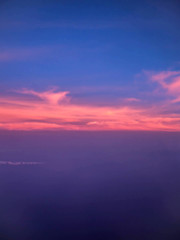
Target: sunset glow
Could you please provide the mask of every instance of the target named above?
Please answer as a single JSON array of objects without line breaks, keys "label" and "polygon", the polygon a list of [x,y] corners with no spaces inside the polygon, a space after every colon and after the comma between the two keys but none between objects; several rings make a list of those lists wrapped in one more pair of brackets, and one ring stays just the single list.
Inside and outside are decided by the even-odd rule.
[{"label": "sunset glow", "polygon": [[[160,84],[154,88],[162,88],[159,90],[164,91],[164,99],[155,104],[144,104],[142,98],[141,100],[134,98],[122,99],[119,105],[113,106],[100,106],[93,104],[73,103],[73,97],[69,91],[59,91],[55,88],[47,91],[41,92],[26,89],[15,91],[17,95],[13,97],[5,96],[1,96],[0,101],[0,116],[1,114],[0,125],[0,129],[17,130],[97,130],[141,130],[180,131],[180,113],[178,113],[178,106],[176,103],[180,101],[180,72],[166,72],[151,74],[150,81]],[[131,103],[136,103],[135,106]]]}]

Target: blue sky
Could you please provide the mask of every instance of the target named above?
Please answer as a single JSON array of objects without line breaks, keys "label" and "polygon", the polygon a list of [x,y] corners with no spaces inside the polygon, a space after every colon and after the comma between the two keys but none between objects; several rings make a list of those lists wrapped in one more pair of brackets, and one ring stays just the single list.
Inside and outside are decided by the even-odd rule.
[{"label": "blue sky", "polygon": [[0,28],[1,32],[0,45],[0,53],[9,54],[9,58],[5,60],[1,59],[0,72],[1,84],[10,84],[16,87],[34,87],[43,88],[53,84],[61,87],[78,86],[111,85],[119,86],[124,85],[128,82],[134,81],[134,76],[144,70],[160,71],[179,67],[179,62],[180,46],[179,48],[180,35],[178,29],[180,20],[178,14],[179,5],[177,1],[68,1],[31,1],[31,3],[24,1],[6,1],[1,3],[1,7]]}]

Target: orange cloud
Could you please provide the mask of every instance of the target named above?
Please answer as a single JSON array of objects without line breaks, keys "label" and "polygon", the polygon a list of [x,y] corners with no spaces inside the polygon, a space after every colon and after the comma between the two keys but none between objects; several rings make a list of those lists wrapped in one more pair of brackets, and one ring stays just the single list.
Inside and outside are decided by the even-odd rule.
[{"label": "orange cloud", "polygon": [[[92,106],[80,104],[74,104],[69,101],[68,91],[60,92],[53,90],[42,92],[38,92],[31,90],[23,89],[25,90],[20,91],[18,97],[0,97],[0,129],[17,130],[145,130],[176,131],[180,131],[180,114],[168,113],[164,114],[159,111],[160,107],[134,107],[126,105],[113,107],[105,106],[104,107],[92,105]],[[28,95],[35,96],[35,100],[27,97]]]}]

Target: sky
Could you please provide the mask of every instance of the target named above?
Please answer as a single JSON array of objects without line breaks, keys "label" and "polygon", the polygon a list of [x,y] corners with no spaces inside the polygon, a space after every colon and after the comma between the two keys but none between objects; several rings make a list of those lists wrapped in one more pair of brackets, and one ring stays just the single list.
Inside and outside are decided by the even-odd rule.
[{"label": "sky", "polygon": [[54,1],[7,1],[1,0],[0,5],[0,115],[0,129],[13,130],[109,130],[137,130],[160,131],[180,131],[180,62],[179,58],[180,52],[180,35],[179,31],[180,19],[179,13],[180,5],[177,0],[139,1],[130,0],[114,1]]},{"label": "sky", "polygon": [[178,0],[108,0],[0,0],[0,200],[0,239],[27,240],[71,239],[86,240],[107,239],[180,240],[180,235],[180,174],[180,58],[180,4]]}]

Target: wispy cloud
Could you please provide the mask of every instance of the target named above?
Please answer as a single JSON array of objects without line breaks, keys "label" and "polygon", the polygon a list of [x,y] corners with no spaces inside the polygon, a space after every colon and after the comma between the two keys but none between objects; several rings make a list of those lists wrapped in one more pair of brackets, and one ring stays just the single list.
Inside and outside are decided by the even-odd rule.
[{"label": "wispy cloud", "polygon": [[154,73],[150,73],[150,77],[153,82],[157,82],[160,86],[160,87],[166,91],[165,93],[173,97],[172,103],[173,102],[180,102],[180,71],[161,71],[163,72]]},{"label": "wispy cloud", "polygon": [[42,57],[49,60],[52,59],[75,59],[83,54],[93,53],[105,51],[109,50],[110,47],[111,49],[111,45],[104,45],[102,44],[96,47],[91,45],[81,46],[78,47],[73,45],[63,44],[46,44],[48,45],[27,46],[11,47],[7,48],[7,46],[5,49],[0,47],[0,62],[1,62],[24,61],[42,59]]},{"label": "wispy cloud", "polygon": [[141,100],[137,98],[125,98],[124,100],[128,102],[139,102]]},{"label": "wispy cloud", "polygon": [[49,53],[52,49],[49,48],[49,47],[43,46],[45,47],[34,47],[20,48],[4,49],[6,50],[0,49],[0,62],[7,62],[17,60],[22,60],[33,59],[35,57],[40,56],[44,56],[42,55]]},{"label": "wispy cloud", "polygon": [[33,95],[36,96],[50,104],[55,105],[57,105],[60,101],[69,99],[67,98],[67,94],[69,93],[68,91],[60,92],[55,92],[53,91],[57,88],[52,88],[51,90],[43,92],[37,92],[32,90],[24,89],[20,91],[16,91],[23,94]]},{"label": "wispy cloud", "polygon": [[0,165],[5,165],[18,166],[33,165],[41,165],[45,163],[41,162],[31,162],[17,161],[0,161]]},{"label": "wispy cloud", "polygon": [[94,21],[90,20],[92,21],[84,20],[83,22],[78,20],[74,21],[61,20],[61,21],[13,21],[4,21],[4,22],[0,24],[0,29],[16,28],[19,29],[45,29],[52,28],[69,29],[86,30],[111,29],[122,28],[127,25],[129,26],[129,22],[126,21],[128,20],[116,21],[98,20]]}]

